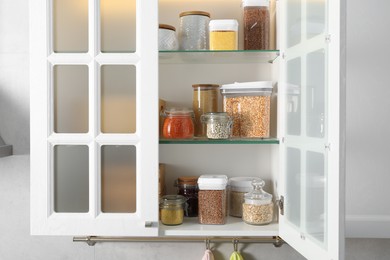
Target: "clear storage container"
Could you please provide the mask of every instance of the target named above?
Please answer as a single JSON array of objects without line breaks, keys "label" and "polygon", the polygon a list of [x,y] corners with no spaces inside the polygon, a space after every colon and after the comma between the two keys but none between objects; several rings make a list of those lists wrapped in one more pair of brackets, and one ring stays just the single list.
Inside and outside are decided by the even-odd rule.
[{"label": "clear storage container", "polygon": [[183,177],[179,177],[177,181],[176,185],[178,189],[178,194],[183,196],[187,198],[187,206],[184,212],[184,216],[187,217],[194,217],[198,216],[198,184],[197,186],[198,177],[190,176],[189,177],[185,176]]},{"label": "clear storage container", "polygon": [[181,50],[209,50],[209,29],[208,27],[210,19],[210,15],[208,12],[200,11],[188,11],[180,13],[179,45]]},{"label": "clear storage container", "polygon": [[158,36],[159,42],[158,40],[159,46],[159,50],[177,50],[178,48],[178,42],[176,34],[176,28],[173,26],[165,24],[159,24],[159,29]]},{"label": "clear storage container", "polygon": [[183,223],[184,214],[184,210],[186,202],[187,199],[183,196],[179,195],[164,195],[160,200],[160,216],[162,224],[167,225],[179,225]]},{"label": "clear storage container", "polygon": [[192,84],[193,90],[193,107],[194,113],[195,133],[194,135],[198,137],[202,137],[206,135],[205,130],[204,123],[203,125],[200,118],[203,114],[209,112],[217,112],[219,104],[218,103],[220,93],[219,92],[219,85],[215,84]]},{"label": "clear storage container", "polygon": [[164,138],[171,139],[184,139],[193,138],[194,134],[193,111],[189,109],[185,108],[169,108],[165,110],[164,117],[164,122],[162,132]]},{"label": "clear storage container", "polygon": [[198,192],[199,208],[198,215],[200,224],[225,224],[226,220],[226,190],[227,180],[228,180],[226,175],[201,175],[198,180],[199,194]]},{"label": "clear storage container", "polygon": [[252,189],[252,181],[256,180],[260,180],[259,178],[255,177],[234,177],[229,179],[228,186],[229,215],[235,217],[242,217],[242,212],[243,204],[245,200],[245,194],[251,191]]},{"label": "clear storage container", "polygon": [[206,113],[201,116],[201,122],[206,125],[206,134],[207,138],[212,139],[226,139],[230,138],[231,134],[233,120],[232,119],[227,113],[223,112],[212,112],[210,113]]},{"label": "clear storage container", "polygon": [[210,38],[210,50],[238,50],[238,24],[237,20],[231,19],[221,19],[219,20],[211,20],[209,24]]},{"label": "clear storage container", "polygon": [[244,33],[244,50],[265,50],[269,49],[270,37],[270,21],[269,4],[269,0],[243,0],[244,16],[243,15]]},{"label": "clear storage container", "polygon": [[264,181],[260,179],[261,180],[255,180],[252,182],[253,190],[245,195],[245,201],[243,204],[243,213],[242,217],[245,223],[255,225],[263,225],[271,223],[273,219],[273,215],[274,205],[272,201],[272,195],[262,190],[264,186]]},{"label": "clear storage container", "polygon": [[259,82],[235,83],[221,86],[221,92],[223,96],[223,110],[233,117],[233,126],[232,137],[249,138],[268,138],[270,129],[270,112],[272,88],[272,82],[265,81]]}]

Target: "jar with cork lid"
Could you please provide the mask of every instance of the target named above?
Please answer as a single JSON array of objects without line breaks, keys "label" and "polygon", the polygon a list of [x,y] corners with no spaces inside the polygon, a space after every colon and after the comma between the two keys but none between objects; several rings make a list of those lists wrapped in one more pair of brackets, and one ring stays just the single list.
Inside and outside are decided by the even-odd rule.
[{"label": "jar with cork lid", "polygon": [[187,11],[180,13],[179,42],[179,46],[181,50],[208,50],[209,46],[209,30],[208,26],[210,19],[210,13],[202,11]]},{"label": "jar with cork lid", "polygon": [[177,179],[176,184],[178,191],[178,195],[180,195],[184,196],[187,200],[187,206],[184,212],[184,216],[187,217],[197,217],[198,215],[198,184],[197,186],[198,177],[194,176],[182,176]]}]

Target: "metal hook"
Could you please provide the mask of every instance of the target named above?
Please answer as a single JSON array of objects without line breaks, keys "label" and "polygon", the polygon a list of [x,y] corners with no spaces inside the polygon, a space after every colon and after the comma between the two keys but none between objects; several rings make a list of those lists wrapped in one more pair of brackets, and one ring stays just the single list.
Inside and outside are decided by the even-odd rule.
[{"label": "metal hook", "polygon": [[233,239],[233,243],[234,251],[237,252],[238,252],[238,243],[239,243],[238,239]]},{"label": "metal hook", "polygon": [[206,250],[210,250],[210,240],[208,239],[205,240],[206,246]]}]

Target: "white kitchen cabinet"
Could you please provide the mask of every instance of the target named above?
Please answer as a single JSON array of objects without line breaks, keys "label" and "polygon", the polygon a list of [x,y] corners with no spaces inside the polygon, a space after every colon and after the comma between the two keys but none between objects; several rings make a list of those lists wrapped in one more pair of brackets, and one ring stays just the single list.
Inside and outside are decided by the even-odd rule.
[{"label": "white kitchen cabinet", "polygon": [[[179,12],[191,10],[203,10],[211,13],[212,19],[231,18],[241,20],[242,11],[239,0],[137,1],[131,0],[40,0],[30,6],[31,26],[31,234],[51,235],[133,236],[164,237],[176,236],[213,237],[221,236],[244,237],[279,236],[309,259],[343,259],[343,244],[344,108],[342,18],[345,2],[332,0],[278,0],[277,5],[277,46],[281,50],[220,52],[157,52],[157,23],[173,24],[178,30]],[[272,109],[271,132],[273,138],[261,140],[214,141],[158,141],[158,97],[163,98],[171,105],[192,106],[192,84],[205,83],[221,84],[256,80],[273,80],[275,84]],[[264,226],[250,226],[235,218],[228,218],[227,225],[199,225],[195,219],[186,219],[183,225],[171,227],[158,224],[158,162],[165,163],[167,168],[166,182],[169,186],[179,175],[225,174],[229,177],[251,175],[262,177],[276,200],[283,198],[284,206],[272,224]],[[167,192],[175,192],[170,185]]]}]

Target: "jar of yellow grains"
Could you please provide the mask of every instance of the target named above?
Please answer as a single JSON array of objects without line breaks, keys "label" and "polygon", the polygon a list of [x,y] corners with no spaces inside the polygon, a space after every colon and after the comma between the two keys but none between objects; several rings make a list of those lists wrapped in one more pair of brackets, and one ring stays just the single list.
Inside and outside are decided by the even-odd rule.
[{"label": "jar of yellow grains", "polygon": [[181,195],[164,195],[160,200],[160,216],[162,224],[167,225],[179,225],[183,223],[184,212],[184,208],[186,204],[187,198]]},{"label": "jar of yellow grains", "polygon": [[233,19],[220,19],[218,20],[211,20],[209,24],[209,30],[210,34],[209,39],[210,40],[209,44],[210,50],[238,50],[238,24],[237,20]]}]

